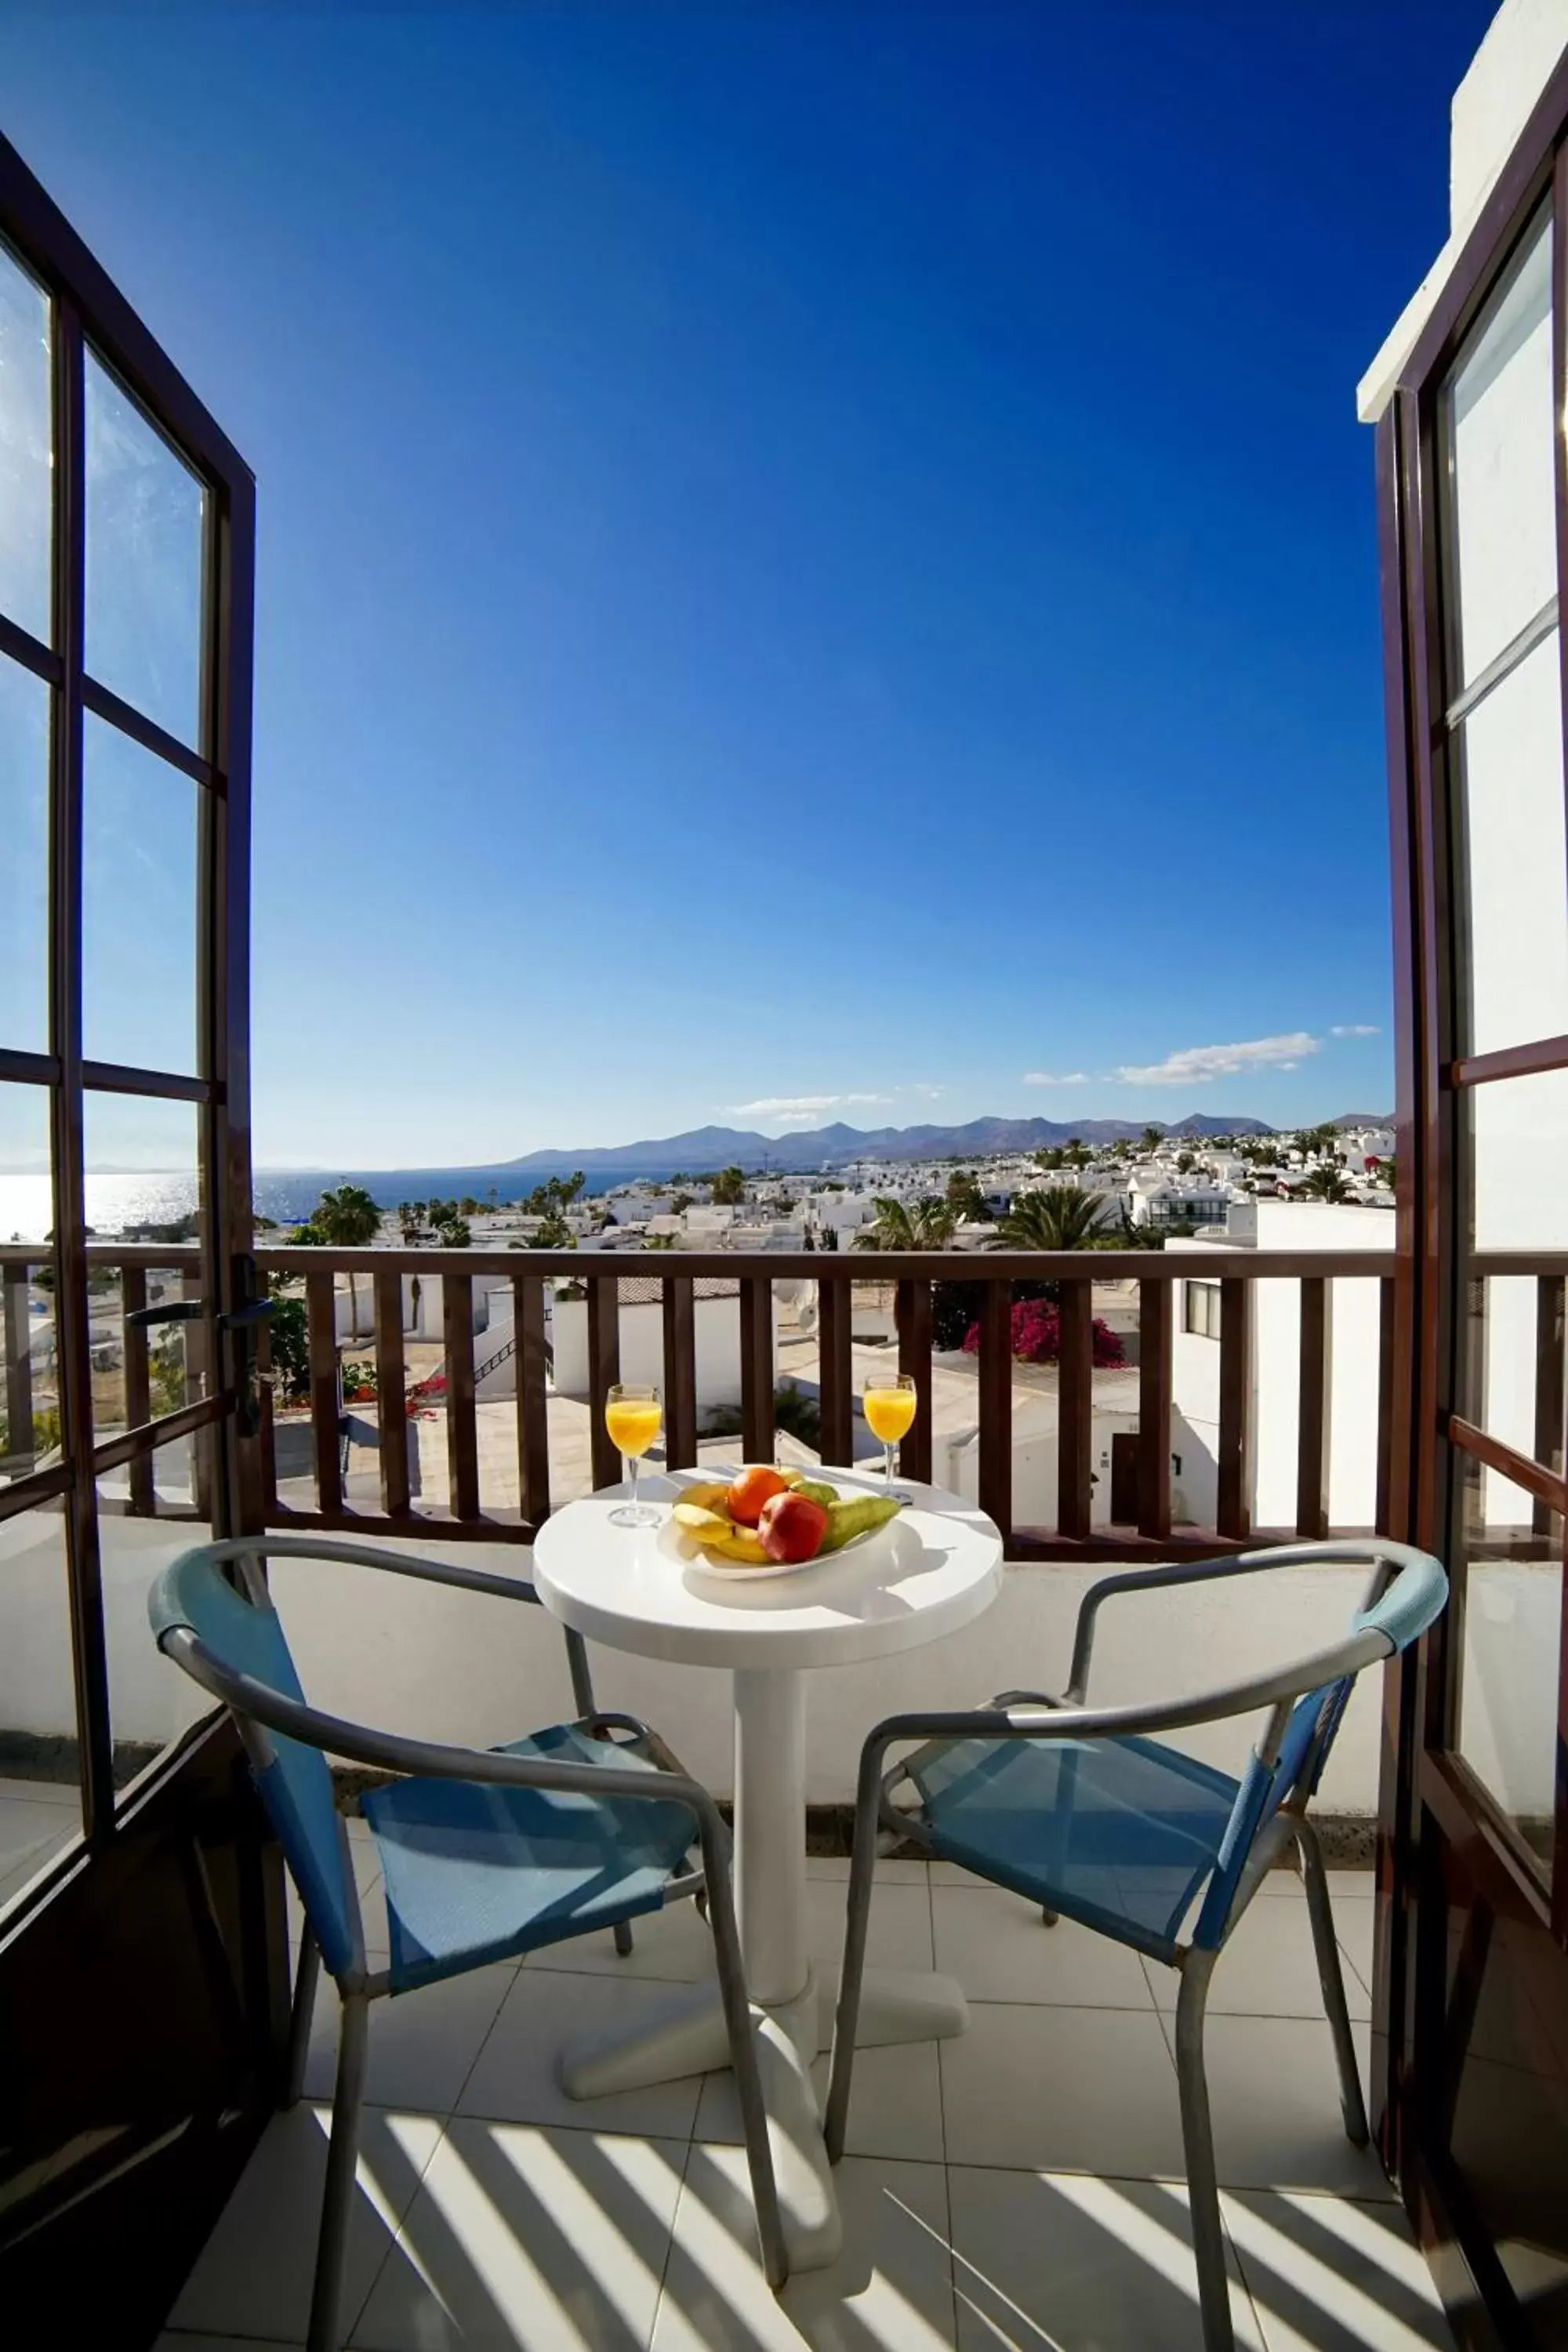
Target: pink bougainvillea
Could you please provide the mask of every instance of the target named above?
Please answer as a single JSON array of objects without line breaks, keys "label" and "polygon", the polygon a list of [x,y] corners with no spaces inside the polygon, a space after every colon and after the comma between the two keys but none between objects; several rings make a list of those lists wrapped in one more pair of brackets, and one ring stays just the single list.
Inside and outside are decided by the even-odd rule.
[{"label": "pink bougainvillea", "polygon": [[[1053,1362],[1059,1360],[1061,1340],[1059,1309],[1053,1302],[1033,1299],[1016,1302],[1011,1312],[1011,1352],[1016,1360],[1031,1362]],[[1104,1368],[1121,1364],[1125,1359],[1121,1339],[1101,1318],[1095,1318],[1091,1327],[1092,1360],[1095,1366]],[[967,1332],[963,1343],[964,1352],[979,1352],[981,1326],[976,1321]]]}]

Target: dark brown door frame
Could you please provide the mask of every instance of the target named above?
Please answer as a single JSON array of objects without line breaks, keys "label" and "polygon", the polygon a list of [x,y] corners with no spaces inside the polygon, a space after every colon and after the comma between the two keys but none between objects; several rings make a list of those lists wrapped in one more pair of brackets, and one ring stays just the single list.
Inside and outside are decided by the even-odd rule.
[{"label": "dark brown door frame", "polygon": [[[267,2116],[286,2018],[287,1979],[280,1873],[229,1724],[217,1715],[196,1726],[127,1790],[116,1792],[99,1538],[99,1475],[184,1432],[210,1451],[210,1513],[218,1534],[257,1528],[257,1446],[236,1439],[237,1346],[221,1320],[239,1301],[252,1239],[248,1060],[249,823],[255,491],[239,455],[12,147],[0,138],[0,234],[50,300],[54,400],[53,607],[47,644],[0,615],[0,651],[50,688],[49,1051],[0,1050],[0,1081],[48,1091],[55,1191],[53,1251],[63,1459],[0,1489],[0,1519],[45,1506],[63,1515],[85,1832],[31,1888],[0,1929],[0,2073],[6,2112],[0,2155],[0,2304],[14,2318],[36,2309],[59,2342],[150,2343]],[[96,1092],[150,1096],[195,1107],[205,1190],[202,1278],[207,1394],[100,1445],[91,1423],[82,1100]],[[198,936],[196,1076],[84,1061],[81,997],[83,732],[88,710],[192,779],[197,788]],[[84,659],[84,370],[90,348],[203,484],[206,523],[199,744],[183,744],[87,674]]]},{"label": "dark brown door frame", "polygon": [[[1467,335],[1543,202],[1553,205],[1553,308],[1559,635],[1568,740],[1568,500],[1562,426],[1568,380],[1568,58],[1564,58],[1535,108],[1407,361],[1377,429],[1376,447],[1394,887],[1400,1252],[1394,1426],[1402,1440],[1391,1479],[1391,1530],[1445,1553],[1453,1545],[1465,1461],[1489,1461],[1548,1502],[1563,1499],[1559,1463],[1530,1463],[1462,1416],[1467,1282],[1485,1274],[1487,1260],[1467,1256],[1462,1110],[1468,1089],[1503,1077],[1568,1066],[1568,1038],[1554,1036],[1502,1054],[1472,1056],[1462,1029],[1463,910],[1455,888],[1449,736],[1445,719],[1438,394]],[[1373,2109],[1384,2158],[1398,2177],[1461,2342],[1480,2348],[1539,2344],[1467,2186],[1447,2153],[1446,2119],[1454,2088],[1442,2063],[1447,1973],[1447,1887],[1460,1873],[1489,1916],[1568,1948],[1568,1611],[1560,1668],[1555,1882],[1549,1898],[1511,1822],[1454,1748],[1466,1598],[1462,1575],[1445,1619],[1387,1676],[1384,1706],[1373,2044]]]}]

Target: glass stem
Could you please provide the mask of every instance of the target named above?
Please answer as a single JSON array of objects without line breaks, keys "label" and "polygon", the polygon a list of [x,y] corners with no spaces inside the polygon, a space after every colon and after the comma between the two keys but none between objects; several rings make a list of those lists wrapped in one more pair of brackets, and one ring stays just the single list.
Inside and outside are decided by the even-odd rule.
[{"label": "glass stem", "polygon": [[895,1477],[895,1448],[892,1441],[884,1441],[885,1459],[885,1474],[888,1486],[891,1489]]},{"label": "glass stem", "polygon": [[637,1510],[638,1500],[638,1476],[640,1457],[636,1455],[627,1457],[629,1463],[631,1493],[630,1499],[630,1506],[633,1511]]}]

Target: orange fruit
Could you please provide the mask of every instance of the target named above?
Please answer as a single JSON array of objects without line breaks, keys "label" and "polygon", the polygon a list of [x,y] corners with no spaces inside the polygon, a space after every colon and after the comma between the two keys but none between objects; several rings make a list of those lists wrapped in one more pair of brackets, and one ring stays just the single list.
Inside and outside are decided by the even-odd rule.
[{"label": "orange fruit", "polygon": [[759,1465],[743,1469],[731,1484],[726,1498],[729,1514],[732,1520],[743,1526],[755,1527],[766,1504],[774,1496],[787,1491],[787,1481],[772,1466]]}]

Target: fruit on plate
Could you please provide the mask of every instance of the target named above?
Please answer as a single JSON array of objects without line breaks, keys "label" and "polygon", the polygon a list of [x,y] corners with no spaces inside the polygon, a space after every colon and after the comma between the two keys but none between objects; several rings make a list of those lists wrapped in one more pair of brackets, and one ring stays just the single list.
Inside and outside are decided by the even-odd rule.
[{"label": "fruit on plate", "polygon": [[727,1516],[706,1507],[683,1499],[673,1507],[672,1517],[684,1532],[704,1541],[716,1539],[732,1533],[732,1524]]},{"label": "fruit on plate", "polygon": [[880,1495],[868,1495],[837,1500],[826,1509],[827,1527],[820,1548],[826,1553],[835,1552],[858,1536],[884,1526],[896,1516],[902,1506],[896,1497]]},{"label": "fruit on plate", "polygon": [[720,1553],[722,1557],[744,1564],[757,1566],[764,1564],[770,1556],[758,1538],[750,1528],[731,1525],[722,1536],[704,1538],[705,1549]]},{"label": "fruit on plate", "polygon": [[756,1465],[741,1470],[728,1489],[726,1508],[731,1520],[747,1527],[756,1527],[765,1504],[787,1490],[786,1481],[776,1469],[766,1465]]},{"label": "fruit on plate", "polygon": [[826,1482],[797,1475],[791,1482],[792,1491],[819,1505],[826,1509],[839,1500],[837,1491]]},{"label": "fruit on plate", "polygon": [[763,1507],[758,1524],[758,1537],[767,1559],[778,1564],[796,1564],[814,1559],[821,1549],[829,1526],[828,1509],[801,1490],[786,1490],[772,1497]]},{"label": "fruit on plate", "polygon": [[[726,1480],[710,1480],[694,1483],[681,1490],[680,1505],[721,1513],[728,1518],[727,1500],[730,1483]],[[677,1506],[678,1517],[680,1506]]]}]

